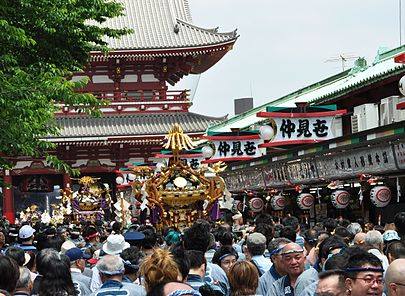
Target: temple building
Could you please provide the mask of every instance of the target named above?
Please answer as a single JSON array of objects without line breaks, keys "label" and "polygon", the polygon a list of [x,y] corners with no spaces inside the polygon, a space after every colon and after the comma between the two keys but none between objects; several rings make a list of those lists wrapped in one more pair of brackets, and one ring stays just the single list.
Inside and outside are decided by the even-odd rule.
[{"label": "temple building", "polygon": [[[193,139],[197,139],[204,134],[208,126],[225,121],[225,117],[218,118],[198,114],[188,111],[192,103],[188,90],[169,90],[168,85],[174,85],[189,74],[201,74],[217,63],[233,46],[238,37],[236,31],[221,34],[217,28],[211,29],[202,28],[193,24],[187,0],[119,0],[125,8],[124,15],[108,20],[103,25],[116,29],[129,28],[133,32],[118,39],[106,38],[111,51],[107,54],[100,52],[91,52],[89,63],[84,72],[75,74],[72,79],[79,80],[85,76],[89,77],[89,82],[80,92],[93,93],[97,98],[110,100],[110,104],[102,108],[103,116],[99,118],[90,117],[81,113],[78,109],[61,106],[60,112],[56,114],[61,130],[60,134],[46,139],[57,144],[56,155],[74,168],[79,168],[81,173],[100,178],[103,183],[107,183],[115,194],[116,170],[134,163],[149,163],[154,161],[154,155],[160,152],[163,137],[174,123],[179,123],[185,132]],[[76,181],[48,166],[44,160],[22,157],[14,160],[15,165],[13,169],[5,172],[4,181],[13,185],[12,188],[3,188],[3,213],[10,221],[14,221],[15,214],[33,204],[37,204],[41,209],[47,208],[58,196],[59,188],[63,188],[75,186]]]}]

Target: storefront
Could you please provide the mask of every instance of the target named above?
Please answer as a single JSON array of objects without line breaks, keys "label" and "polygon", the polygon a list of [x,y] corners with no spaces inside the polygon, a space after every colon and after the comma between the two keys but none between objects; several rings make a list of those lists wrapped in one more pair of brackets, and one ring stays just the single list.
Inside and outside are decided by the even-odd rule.
[{"label": "storefront", "polygon": [[[342,216],[351,219],[361,217],[376,222],[385,222],[392,221],[393,215],[400,210],[405,210],[405,128],[403,122],[397,123],[369,130],[349,136],[337,138],[319,143],[291,149],[286,152],[279,152],[247,162],[242,162],[231,164],[223,176],[229,190],[233,192],[252,192],[256,195],[267,198],[267,210],[275,214],[274,210],[281,208],[274,203],[274,196],[283,196],[282,207],[285,213],[289,212],[315,221],[325,217],[337,217]],[[388,205],[382,208],[376,206],[386,205],[386,199],[381,203],[373,203],[381,192],[376,190],[383,186],[387,187],[390,192]],[[307,210],[302,211],[302,202],[299,196],[305,193],[312,194],[314,203]],[[345,191],[344,202],[337,200],[337,191]]]}]

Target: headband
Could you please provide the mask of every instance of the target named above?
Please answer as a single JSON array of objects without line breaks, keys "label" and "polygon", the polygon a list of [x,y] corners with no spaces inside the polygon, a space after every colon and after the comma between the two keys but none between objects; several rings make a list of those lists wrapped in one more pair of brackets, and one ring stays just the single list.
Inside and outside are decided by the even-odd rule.
[{"label": "headband", "polygon": [[239,257],[237,256],[236,255],[231,253],[229,253],[222,255],[219,259],[219,261],[222,261],[225,257],[229,256],[233,256],[237,258]]},{"label": "headband", "polygon": [[197,296],[201,296],[201,294],[197,291],[193,289],[189,290],[176,290],[170,293],[168,296],[179,296],[188,295]]},{"label": "headband", "polygon": [[112,276],[115,275],[117,275],[124,274],[125,270],[109,271],[105,271],[99,270],[100,273]]},{"label": "headband", "polygon": [[99,236],[99,233],[97,232],[95,233],[90,235],[85,238],[88,239],[89,239]]},{"label": "headband", "polygon": [[375,267],[353,267],[351,268],[346,268],[345,271],[348,272],[361,272],[368,271],[375,272],[379,272],[383,273],[384,271],[384,269],[383,268]]},{"label": "headband", "polygon": [[284,247],[286,245],[282,245],[284,246],[281,246],[275,249],[271,252],[269,254],[270,257],[276,254],[280,253],[280,252]]},{"label": "headband", "polygon": [[293,249],[291,250],[290,250],[280,253],[282,255],[286,255],[296,253],[302,253],[305,251],[302,249]]}]

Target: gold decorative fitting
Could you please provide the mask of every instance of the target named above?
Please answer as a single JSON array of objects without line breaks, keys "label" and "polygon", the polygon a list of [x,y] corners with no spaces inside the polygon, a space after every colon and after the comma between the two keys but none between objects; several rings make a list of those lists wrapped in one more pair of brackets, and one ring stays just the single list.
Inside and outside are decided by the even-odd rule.
[{"label": "gold decorative fitting", "polygon": [[[162,146],[166,149],[172,150],[173,157],[169,161],[168,167],[164,167],[161,171],[145,181],[144,186],[150,206],[159,208],[162,214],[161,221],[163,225],[167,226],[184,227],[193,223],[196,219],[206,217],[217,199],[222,196],[225,189],[225,184],[222,178],[214,174],[214,177],[210,178],[205,177],[205,169],[195,170],[180,161],[181,151],[194,149],[195,145],[189,136],[184,134],[183,130],[179,124],[175,124],[170,130],[166,138],[167,142]],[[218,164],[211,169],[214,173],[222,171],[225,168],[223,164]],[[140,184],[137,184],[137,190],[140,190]]]},{"label": "gold decorative fitting", "polygon": [[193,142],[189,136],[183,133],[183,130],[180,125],[176,123],[169,132],[169,133],[165,138],[168,142],[162,146],[166,149],[171,149],[173,152],[173,154],[178,154],[182,150],[190,150],[194,148],[195,146]]}]

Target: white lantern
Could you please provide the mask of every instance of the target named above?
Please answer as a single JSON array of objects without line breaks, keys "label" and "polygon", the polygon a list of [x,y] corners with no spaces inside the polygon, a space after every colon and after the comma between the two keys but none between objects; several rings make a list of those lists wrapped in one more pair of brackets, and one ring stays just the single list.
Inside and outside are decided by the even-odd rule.
[{"label": "white lantern", "polygon": [[315,199],[313,195],[309,193],[303,193],[299,195],[297,201],[298,206],[303,210],[308,210],[313,206]]},{"label": "white lantern", "polygon": [[123,184],[124,182],[124,180],[122,176],[118,176],[116,179],[116,183],[119,185]]},{"label": "white lantern", "polygon": [[377,207],[381,208],[386,206],[390,203],[391,199],[391,192],[389,188],[385,186],[376,186],[371,189],[370,194],[370,199],[373,204]]},{"label": "white lantern", "polygon": [[262,125],[259,129],[261,139],[267,141],[273,138],[274,134],[274,130],[271,126],[265,125],[263,127]]},{"label": "white lantern", "polygon": [[209,146],[205,146],[203,147],[202,148],[202,153],[203,157],[207,159],[208,158],[212,157],[212,156],[214,153],[213,149],[211,149],[213,148]]},{"label": "white lantern", "polygon": [[283,210],[285,208],[286,202],[285,197],[281,195],[277,195],[279,196],[273,196],[271,199],[270,203],[273,210]]},{"label": "white lantern", "polygon": [[331,196],[331,201],[334,207],[338,209],[343,209],[345,208],[349,205],[350,201],[350,193],[345,190],[337,190],[333,192]]},{"label": "white lantern", "polygon": [[400,85],[398,85],[400,93],[405,96],[405,76],[404,76],[400,79],[399,84]]},{"label": "white lantern", "polygon": [[135,180],[135,176],[136,177],[134,174],[130,173],[129,173],[127,177],[129,178],[127,179],[131,181]]},{"label": "white lantern", "polygon": [[262,211],[264,207],[264,202],[261,198],[257,197],[253,198],[249,201],[249,206],[252,211],[256,213]]}]

